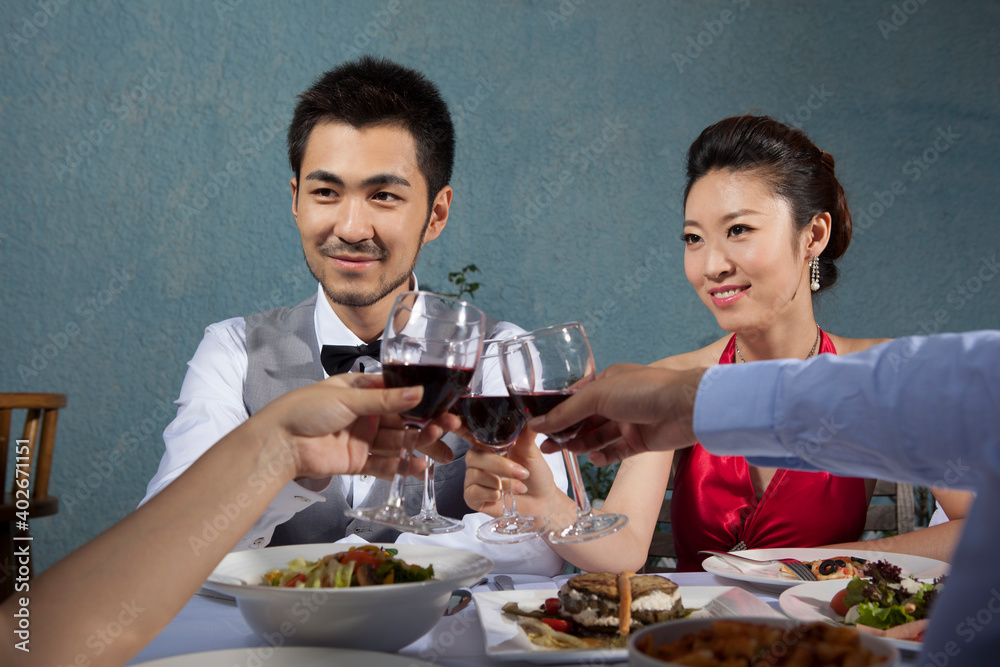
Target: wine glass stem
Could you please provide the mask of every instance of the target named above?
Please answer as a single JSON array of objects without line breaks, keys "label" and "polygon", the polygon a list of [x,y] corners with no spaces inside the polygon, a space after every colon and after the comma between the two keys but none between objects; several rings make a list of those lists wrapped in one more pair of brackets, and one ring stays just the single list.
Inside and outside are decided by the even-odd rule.
[{"label": "wine glass stem", "polygon": [[432,459],[427,457],[427,467],[424,472],[424,487],[423,492],[422,505],[420,514],[425,516],[429,515],[432,516],[437,514],[434,478],[434,463]]},{"label": "wine glass stem", "polygon": [[582,479],[582,475],[577,457],[574,453],[564,449],[563,451],[564,461],[569,474],[573,493],[577,507],[577,517],[589,516],[592,510],[589,498],[585,490]]},{"label": "wine glass stem", "polygon": [[[501,478],[501,495],[503,507],[503,518],[509,518],[518,516],[514,496],[510,488],[514,480],[507,478]],[[499,455],[504,458],[508,458],[508,449],[499,451]]]},{"label": "wine glass stem", "polygon": [[399,460],[396,472],[392,480],[386,505],[396,508],[402,508],[404,493],[404,486],[410,463],[412,456],[412,451],[411,444],[415,439],[408,437],[411,431],[419,431],[419,429],[409,425],[404,425],[404,444],[400,449]]}]

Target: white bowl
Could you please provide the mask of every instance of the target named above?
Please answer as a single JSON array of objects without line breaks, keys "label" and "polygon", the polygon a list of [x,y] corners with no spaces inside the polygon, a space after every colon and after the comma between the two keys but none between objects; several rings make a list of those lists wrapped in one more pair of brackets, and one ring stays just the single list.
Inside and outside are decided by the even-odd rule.
[{"label": "white bowl", "polygon": [[[667,662],[650,656],[638,650],[637,643],[645,637],[650,637],[656,646],[678,640],[688,633],[694,633],[711,627],[712,623],[720,621],[738,621],[766,625],[786,629],[794,628],[802,623],[791,619],[761,618],[742,617],[742,618],[710,619],[690,619],[679,621],[671,621],[650,626],[638,632],[631,637],[628,644],[629,664],[634,667],[677,667],[677,663]],[[898,667],[900,659],[898,650],[891,644],[880,638],[860,633],[861,644],[877,655],[886,659],[879,667]]]},{"label": "white bowl", "polygon": [[284,568],[288,562],[298,557],[310,560],[347,550],[351,544],[308,544],[239,551],[227,555],[205,583],[206,587],[234,597],[247,624],[271,645],[315,645],[394,652],[416,640],[431,629],[442,616],[453,590],[472,583],[492,569],[492,561],[475,553],[437,546],[394,544],[376,545],[398,550],[397,557],[410,564],[434,567],[435,580],[365,587],[308,589],[280,588],[259,584],[262,575],[273,568]]}]

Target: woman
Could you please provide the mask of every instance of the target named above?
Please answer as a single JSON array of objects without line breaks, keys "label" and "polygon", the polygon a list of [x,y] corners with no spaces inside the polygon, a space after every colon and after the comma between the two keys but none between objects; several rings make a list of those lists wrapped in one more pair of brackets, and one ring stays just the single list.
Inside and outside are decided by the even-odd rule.
[{"label": "woman", "polygon": [[[684,233],[686,277],[722,328],[733,333],[701,349],[661,360],[653,365],[680,370],[713,365],[783,358],[808,358],[817,354],[846,354],[863,350],[885,339],[849,339],[824,332],[815,321],[812,296],[836,284],[836,260],[844,254],[851,239],[851,216],[830,155],[818,149],[802,132],[765,117],[747,115],[726,119],[704,130],[688,151]],[[701,569],[698,551],[783,547],[811,547],[834,543],[848,544],[860,538],[875,481],[749,466],[743,457],[715,457],[697,445],[680,453],[648,453],[624,461],[602,509],[629,514],[631,523],[621,533],[595,542],[555,547],[559,554],[582,569],[619,571],[643,566],[672,463],[676,468],[672,505],[672,523],[680,571]],[[541,458],[526,438],[511,455],[523,468],[505,464],[479,451],[467,456],[466,502],[476,510],[496,514],[496,475],[512,474],[530,482],[514,486],[523,493],[517,504],[527,513],[547,515],[556,525],[568,523],[573,511],[573,502],[553,488],[537,461]],[[923,539],[916,533],[880,540],[879,549],[948,555],[957,538],[959,524],[941,527],[938,539]],[[817,438],[824,438],[823,428],[835,428],[835,419],[829,426],[817,425]]]}]

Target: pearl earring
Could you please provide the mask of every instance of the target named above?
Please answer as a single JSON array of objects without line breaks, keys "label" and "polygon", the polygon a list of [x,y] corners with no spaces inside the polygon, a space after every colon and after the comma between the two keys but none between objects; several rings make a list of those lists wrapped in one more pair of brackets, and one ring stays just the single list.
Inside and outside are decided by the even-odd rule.
[{"label": "pearl earring", "polygon": [[814,256],[810,256],[811,279],[810,288],[814,293],[820,289],[819,276],[818,257]]}]

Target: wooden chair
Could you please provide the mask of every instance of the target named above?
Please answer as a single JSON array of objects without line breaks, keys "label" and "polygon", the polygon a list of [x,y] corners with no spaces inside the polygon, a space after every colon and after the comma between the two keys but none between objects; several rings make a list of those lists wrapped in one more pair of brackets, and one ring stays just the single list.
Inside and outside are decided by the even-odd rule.
[{"label": "wooden chair", "polygon": [[[58,499],[48,494],[48,490],[59,409],[66,406],[66,396],[61,394],[29,393],[0,393],[0,479],[3,485],[2,505],[0,505],[0,601],[14,593],[15,580],[19,575],[19,563],[14,560],[15,543],[19,548],[26,544],[34,552],[26,522],[21,523],[26,516],[29,522],[39,517],[53,515],[58,512]],[[10,438],[12,410],[27,410],[21,438]],[[32,574],[33,552],[28,561],[28,577]],[[8,475],[11,479],[11,487],[7,485]]]},{"label": "wooden chair", "polygon": [[[873,502],[869,505],[865,527],[865,531],[882,531],[900,534],[914,530],[915,526],[915,515],[913,486],[909,484],[900,484],[878,480],[873,493]],[[654,564],[661,558],[676,559],[676,550],[672,533],[669,529],[671,498],[666,496],[662,502],[657,522],[657,530],[653,535],[648,554],[647,564],[643,571],[647,573],[676,571],[674,569]],[[876,503],[875,498],[890,498],[890,502]],[[672,471],[667,489],[672,491],[673,481]]]}]

